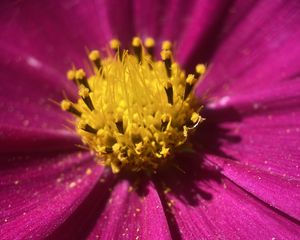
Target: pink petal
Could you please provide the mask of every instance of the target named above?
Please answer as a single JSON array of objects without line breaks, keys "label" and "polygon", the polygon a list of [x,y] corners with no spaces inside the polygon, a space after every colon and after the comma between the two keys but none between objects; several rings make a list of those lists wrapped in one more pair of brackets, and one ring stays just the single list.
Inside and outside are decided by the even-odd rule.
[{"label": "pink petal", "polygon": [[72,63],[78,64],[82,64],[86,57],[85,47],[90,49],[102,47],[110,38],[109,29],[105,23],[105,15],[102,4],[92,1],[87,2],[69,0],[61,2],[54,1],[46,2],[41,2],[37,0],[32,0],[28,1],[10,2],[7,1],[1,4],[1,17],[0,21],[1,33],[1,45],[5,46],[9,45],[26,52],[43,64],[49,66],[64,75],[67,69],[70,68]]},{"label": "pink petal", "polygon": [[219,45],[209,62],[210,66],[206,77],[197,90],[198,95],[210,93],[210,97],[217,96],[230,96],[241,93],[246,94],[266,88],[273,84],[295,76],[299,74],[300,64],[300,47],[298,43],[300,36],[300,30],[298,26],[300,19],[300,6],[298,1],[290,1],[286,2],[276,1],[271,3],[267,1],[258,1],[244,17],[240,18],[238,24],[232,20],[240,15],[239,9],[235,8],[231,9],[232,16],[224,24],[224,32],[219,37]]},{"label": "pink petal", "polygon": [[277,175],[271,171],[266,172],[258,168],[253,167],[242,163],[231,162],[227,162],[223,167],[222,173],[238,185],[254,195],[271,206],[289,215],[289,216],[299,220],[300,218],[300,208],[297,203],[300,201],[300,179],[295,178],[288,176]]},{"label": "pink petal", "polygon": [[[146,37],[150,36],[155,38],[157,45],[157,56],[159,56],[160,46],[159,46],[163,40],[172,40],[174,43],[174,49],[176,53],[176,59],[187,66],[188,56],[198,54],[195,50],[199,45],[203,45],[212,41],[215,37],[215,31],[219,30],[220,23],[225,16],[231,4],[230,2],[194,1],[179,1],[181,0],[165,1],[151,1],[136,1],[133,5],[133,10],[130,8],[134,15],[133,23],[128,22],[129,26],[122,29],[132,29],[132,24],[134,27],[135,35]],[[121,18],[120,15],[125,18],[123,13],[113,15],[114,19]],[[117,26],[120,25],[122,26],[124,21],[118,20],[120,21],[115,21]],[[189,68],[193,68],[193,63]]]},{"label": "pink petal", "polygon": [[[299,127],[300,110],[299,105],[300,93],[300,80],[281,82],[281,83],[260,91],[245,95],[238,95],[228,99],[225,105],[215,104],[213,111],[216,113],[210,117],[212,121],[219,122],[225,128],[233,132],[232,134],[240,136],[242,141],[237,144],[233,144],[229,141],[223,141],[222,150],[226,152],[245,164],[251,164],[263,170],[273,172],[280,175],[286,175],[295,178],[299,178],[299,171],[298,169],[300,164],[299,145],[300,128]],[[226,118],[226,109],[235,108],[235,114],[239,116],[240,120],[236,122],[223,122]]]},{"label": "pink petal", "polygon": [[[236,96],[229,99],[226,105],[227,108],[234,106],[236,113],[240,115],[240,122],[221,122],[225,117],[226,110],[222,112],[220,104],[214,109],[215,113],[220,112],[220,115],[211,116],[211,121],[219,121],[222,127],[230,131],[232,135],[239,136],[240,142],[233,142],[227,139],[223,139],[220,149],[232,158],[226,159],[214,156],[212,151],[208,156],[209,160],[217,164],[223,169],[223,173],[237,184],[244,188],[260,199],[296,219],[300,219],[300,209],[295,202],[300,201],[300,176],[299,172],[300,160],[299,149],[300,129],[298,124],[300,115],[299,101],[300,97],[299,93],[300,87],[299,80],[290,80],[273,86],[263,90],[258,93],[254,92],[252,94]],[[205,131],[201,134],[205,137]]]},{"label": "pink petal", "polygon": [[0,189],[0,216],[1,220],[0,235],[6,239],[13,239],[20,238],[24,239],[33,238],[44,238],[52,232],[73,213],[93,188],[101,175],[102,168],[95,164],[90,155],[81,155],[80,153],[70,154],[55,154],[53,153],[46,156],[44,154],[7,156],[1,159]]},{"label": "pink petal", "polygon": [[0,152],[1,154],[8,153],[23,153],[52,152],[59,151],[78,150],[78,145],[82,145],[78,137],[73,133],[63,130],[32,129],[28,128],[28,129],[20,127],[20,128],[9,125],[1,124],[0,127],[0,139],[1,143]]},{"label": "pink petal", "polygon": [[152,184],[143,184],[143,192],[138,193],[129,187],[130,184],[126,180],[119,182],[114,188],[108,201],[105,207],[98,217],[98,221],[89,236],[90,239],[94,239],[98,237],[100,239],[171,239],[168,226],[160,200],[157,193]]},{"label": "pink petal", "polygon": [[44,65],[36,59],[27,56],[10,48],[1,48],[0,67],[2,81],[1,86],[2,94],[0,95],[1,119],[1,123],[9,124],[20,127],[42,128],[42,124],[47,129],[53,129],[62,128],[62,124],[66,119],[66,115],[61,111],[60,106],[55,104],[50,100],[58,102],[63,99],[63,91],[67,89],[71,96],[71,98],[75,88],[68,82],[64,78],[64,76],[58,73],[53,69],[49,68],[48,65]]},{"label": "pink petal", "polygon": [[[174,13],[173,27],[169,27],[173,34],[173,39],[175,39],[177,43],[177,53],[176,55],[178,59],[188,70],[193,71],[195,65],[201,62],[206,63],[208,55],[212,53],[219,42],[217,36],[218,32],[222,30],[223,24],[227,19],[233,2],[231,1],[212,1],[206,0],[204,1],[195,1],[190,8],[182,22],[186,24],[182,27],[178,27],[176,23],[174,24],[175,19],[183,19],[178,17],[182,12],[180,8],[176,16]],[[185,0],[180,2],[185,6]],[[178,28],[182,31],[179,35],[178,33]]]},{"label": "pink petal", "polygon": [[202,169],[202,172],[193,165],[194,173],[190,172],[175,171],[169,175],[165,185],[169,190],[164,193],[166,200],[169,204],[169,209],[174,217],[173,222],[173,226],[177,227],[177,237],[184,239],[264,239],[296,239],[300,232],[297,221],[269,206],[258,199],[229,180],[213,172],[217,170]]},{"label": "pink petal", "polygon": [[77,239],[86,239],[92,230],[97,220],[99,215],[103,210],[106,204],[116,181],[116,175],[111,173],[110,169],[105,168],[102,173],[100,178],[98,178],[97,183],[93,187],[93,188],[90,192],[81,203],[75,210],[71,215],[68,215],[65,221],[61,223],[49,237],[51,239],[70,239],[68,238]]},{"label": "pink petal", "polygon": [[222,44],[223,35],[227,36],[234,27],[256,6],[256,0],[252,0],[250,1],[195,1],[195,3],[187,17],[188,23],[184,29],[184,33],[181,34],[178,57],[181,63],[191,71],[194,71],[194,66],[201,62],[209,64],[212,56],[217,48]]},{"label": "pink petal", "polygon": [[69,115],[64,113],[57,104],[53,103],[51,100],[59,102],[63,96],[63,90],[65,89],[72,93],[74,89],[65,86],[68,84],[66,80],[62,81],[62,76],[53,69],[43,65],[37,60],[32,57],[26,57],[26,55],[20,55],[9,48],[7,49],[1,49],[2,54],[0,58],[0,76],[2,80],[1,87],[2,94],[0,96],[0,138],[3,143],[0,148],[0,152],[40,151],[44,150],[67,149],[74,148],[75,144],[80,144],[79,140],[75,133],[66,128],[67,122]]}]

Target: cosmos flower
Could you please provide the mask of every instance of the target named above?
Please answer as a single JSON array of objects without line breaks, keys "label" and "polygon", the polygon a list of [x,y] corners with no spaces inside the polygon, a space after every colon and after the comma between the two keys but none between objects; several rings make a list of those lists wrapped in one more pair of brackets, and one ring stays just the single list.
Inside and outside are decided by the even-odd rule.
[{"label": "cosmos flower", "polygon": [[[0,233],[1,239],[122,239],[296,239],[300,235],[299,224],[300,213],[299,200],[300,84],[299,80],[300,58],[300,5],[298,0],[278,1],[178,1],[78,1],[74,0],[56,1],[1,1],[0,6],[1,51],[0,62],[1,85],[0,102]],[[104,49],[112,38],[119,38],[124,46],[130,46],[132,36],[153,37],[158,44],[167,39],[174,43],[174,59],[189,73],[193,73],[196,64],[202,62],[208,65],[207,73],[195,90],[195,95],[205,105],[201,116],[206,119],[191,137],[189,150],[176,152],[174,163],[157,170],[155,174],[149,175],[139,172],[113,174],[109,168],[99,165],[90,151],[77,147],[82,145],[80,138],[76,132],[65,127],[71,116],[53,104],[53,100],[60,102],[66,94],[71,100],[76,100],[77,91],[75,85],[66,80],[65,73],[73,66],[87,66],[87,49]]]}]

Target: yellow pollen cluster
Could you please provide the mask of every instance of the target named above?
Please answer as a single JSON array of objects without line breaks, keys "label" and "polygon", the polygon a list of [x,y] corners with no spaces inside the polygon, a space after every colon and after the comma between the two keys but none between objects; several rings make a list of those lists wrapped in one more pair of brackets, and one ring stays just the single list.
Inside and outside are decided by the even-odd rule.
[{"label": "yellow pollen cluster", "polygon": [[61,101],[61,108],[71,113],[76,117],[74,123],[78,133],[86,145],[98,155],[98,161],[111,168],[115,174],[123,169],[133,171],[148,170],[153,171],[173,157],[175,148],[185,143],[189,134],[202,120],[199,113],[200,108],[196,109],[192,90],[196,82],[204,73],[206,68],[203,64],[197,64],[195,74],[187,75],[173,59],[172,44],[169,40],[162,43],[161,60],[154,60],[154,54],[155,40],[147,37],[144,42],[136,36],[132,41],[131,52],[121,49],[121,42],[114,38],[110,43],[110,49],[103,59],[99,51],[94,50],[89,53],[89,58],[92,64],[93,70],[91,75],[87,76],[83,69],[72,69],[67,74],[67,78],[78,85],[78,93],[80,97],[76,103],[66,100]]}]

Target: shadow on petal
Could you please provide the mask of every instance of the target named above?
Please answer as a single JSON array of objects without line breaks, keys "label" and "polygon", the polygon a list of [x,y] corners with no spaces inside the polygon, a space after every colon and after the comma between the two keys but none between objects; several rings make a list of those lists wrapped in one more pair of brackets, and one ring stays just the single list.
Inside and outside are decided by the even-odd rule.
[{"label": "shadow on petal", "polygon": [[86,198],[72,214],[68,217],[66,221],[59,225],[59,226],[47,239],[69,239],[70,236],[76,236],[76,239],[86,239],[95,225],[97,221],[99,216],[104,209],[109,198],[111,194],[111,190],[116,183],[117,177],[111,173],[110,169],[105,170],[105,171],[96,185]]},{"label": "shadow on petal", "polygon": [[234,133],[234,129],[228,127],[225,123],[239,122],[243,121],[240,115],[232,106],[227,108],[217,109],[206,109],[203,113],[203,117],[207,119],[201,124],[193,136],[192,135],[191,142],[193,143],[193,147],[196,152],[202,154],[202,158],[208,154],[232,160],[238,160],[235,157],[228,155],[224,149],[222,148],[224,143],[229,144],[238,144],[242,140],[240,135]]}]

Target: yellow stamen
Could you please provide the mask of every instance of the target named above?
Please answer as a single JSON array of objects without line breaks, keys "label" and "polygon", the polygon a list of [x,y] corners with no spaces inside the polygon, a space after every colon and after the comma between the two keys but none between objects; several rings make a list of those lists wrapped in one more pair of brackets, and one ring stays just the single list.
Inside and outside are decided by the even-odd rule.
[{"label": "yellow stamen", "polygon": [[165,64],[166,72],[167,70],[167,75],[170,79],[171,75],[171,71],[172,59],[171,61],[172,56],[172,52],[169,50],[164,50],[162,51],[161,52],[161,57]]},{"label": "yellow stamen", "polygon": [[186,99],[189,95],[193,87],[195,82],[196,82],[196,80],[193,74],[189,74],[187,78],[186,79],[185,90],[184,95],[184,99]]},{"label": "yellow stamen", "polygon": [[198,113],[194,112],[193,113],[190,119],[191,119],[191,121],[195,124],[199,121],[200,117]]},{"label": "yellow stamen", "polygon": [[67,100],[63,100],[61,103],[61,109],[65,111],[67,111],[79,117],[81,117],[81,112],[75,108],[71,102]]},{"label": "yellow stamen", "polygon": [[162,50],[171,50],[172,48],[172,43],[170,41],[166,40],[167,41],[163,41],[162,46]]},{"label": "yellow stamen", "polygon": [[117,39],[113,39],[110,41],[110,45],[111,49],[115,50],[116,51],[120,48],[121,44],[119,40]]},{"label": "yellow stamen", "polygon": [[96,61],[96,60],[100,59],[100,52],[98,50],[95,50],[91,51],[89,55],[89,59],[92,61]]},{"label": "yellow stamen", "polygon": [[85,71],[82,69],[78,69],[75,74],[75,77],[79,84],[82,85],[87,88],[90,89],[87,79]]},{"label": "yellow stamen", "polygon": [[61,102],[61,106],[62,110],[67,111],[71,106],[71,102],[68,101],[68,100],[64,100]]},{"label": "yellow stamen", "polygon": [[152,38],[146,38],[146,40],[144,42],[146,48],[149,55],[150,55],[152,61],[153,59],[154,54],[155,40]]},{"label": "yellow stamen", "polygon": [[88,108],[92,111],[94,110],[94,106],[90,96],[90,90],[82,85],[81,85],[79,89],[79,96],[81,96],[84,102]]},{"label": "yellow stamen", "polygon": [[193,85],[196,81],[196,80],[193,74],[189,74],[186,80],[187,83],[191,85]]},{"label": "yellow stamen", "polygon": [[[178,63],[174,62],[171,50],[172,44],[168,40],[163,43],[161,55],[162,61],[155,61],[153,57],[154,39],[148,38],[144,41],[145,49],[140,38],[135,37],[132,41],[132,47],[134,55],[126,51],[122,52],[122,58],[109,55],[101,60],[100,71],[95,71],[93,75],[87,77],[83,69],[69,71],[67,75],[68,79],[77,81],[79,85],[78,93],[80,97],[76,104],[64,99],[61,104],[61,108],[73,114],[76,118],[75,124],[77,132],[81,137],[84,143],[99,156],[99,162],[110,167],[115,174],[123,170],[138,171],[143,170],[154,171],[172,158],[177,147],[185,143],[192,129],[196,127],[202,119],[194,107],[194,97],[191,90],[197,80],[196,75],[191,74],[186,77],[185,73],[181,68]],[[100,60],[100,51],[94,50],[89,53],[89,60],[94,64]],[[114,39],[110,42],[111,49],[120,53],[119,49],[121,44],[118,40]],[[198,67],[196,74],[203,74],[206,68]]]},{"label": "yellow stamen", "polygon": [[72,70],[74,69],[70,70],[67,72],[67,79],[73,81],[75,80],[76,76],[76,70]]},{"label": "yellow stamen", "polygon": [[155,40],[154,39],[149,37],[150,38],[146,38],[144,43],[146,48],[151,48],[155,46]]},{"label": "yellow stamen", "polygon": [[135,47],[137,47],[141,46],[141,39],[137,37],[134,37],[132,41],[132,45]]},{"label": "yellow stamen", "polygon": [[98,70],[100,70],[101,66],[100,52],[98,50],[94,50],[90,52],[89,57],[89,58],[93,63],[96,68],[96,72]]},{"label": "yellow stamen", "polygon": [[75,74],[76,78],[77,79],[82,79],[86,77],[86,75],[83,69],[78,69],[76,72],[76,76]]},{"label": "yellow stamen", "polygon": [[132,44],[134,52],[137,57],[139,62],[143,61],[142,60],[142,46],[141,39],[137,37],[134,37],[132,41]]},{"label": "yellow stamen", "polygon": [[206,71],[206,66],[203,64],[200,64],[196,65],[196,69],[195,67],[196,73],[196,78],[198,78],[203,75]]}]

